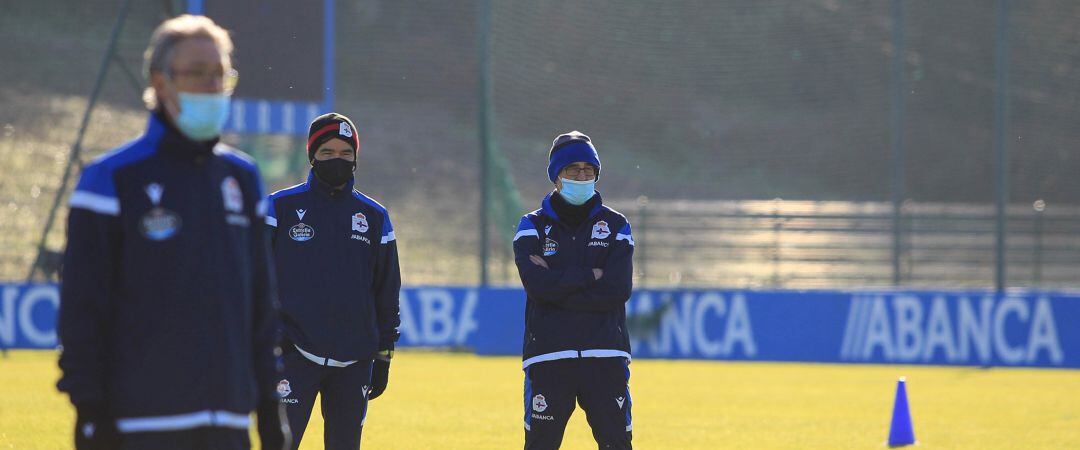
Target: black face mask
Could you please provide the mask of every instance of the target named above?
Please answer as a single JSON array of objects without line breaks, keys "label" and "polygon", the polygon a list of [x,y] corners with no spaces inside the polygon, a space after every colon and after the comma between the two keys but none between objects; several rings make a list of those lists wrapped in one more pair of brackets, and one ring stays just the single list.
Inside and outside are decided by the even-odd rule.
[{"label": "black face mask", "polygon": [[337,187],[347,182],[353,175],[353,171],[355,166],[354,162],[339,158],[324,160],[313,160],[313,169],[316,176],[324,182],[333,187]]}]

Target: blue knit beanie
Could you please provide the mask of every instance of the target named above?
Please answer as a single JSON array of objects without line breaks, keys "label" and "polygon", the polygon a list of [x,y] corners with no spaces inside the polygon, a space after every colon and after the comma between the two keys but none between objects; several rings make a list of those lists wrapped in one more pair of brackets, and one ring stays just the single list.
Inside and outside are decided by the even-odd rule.
[{"label": "blue knit beanie", "polygon": [[562,169],[568,165],[577,162],[586,162],[596,167],[598,179],[601,167],[597,152],[588,136],[578,131],[572,131],[561,135],[555,139],[549,152],[549,162],[547,170],[550,181],[554,183]]}]

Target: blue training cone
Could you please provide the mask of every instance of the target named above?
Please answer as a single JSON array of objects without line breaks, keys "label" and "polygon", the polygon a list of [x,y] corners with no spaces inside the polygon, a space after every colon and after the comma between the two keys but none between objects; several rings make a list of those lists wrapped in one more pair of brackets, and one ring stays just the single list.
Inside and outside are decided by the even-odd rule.
[{"label": "blue training cone", "polygon": [[906,381],[905,377],[900,377],[898,381],[897,386],[891,423],[888,441],[889,447],[897,447],[915,444],[915,440],[912,422],[907,397],[905,385]]}]

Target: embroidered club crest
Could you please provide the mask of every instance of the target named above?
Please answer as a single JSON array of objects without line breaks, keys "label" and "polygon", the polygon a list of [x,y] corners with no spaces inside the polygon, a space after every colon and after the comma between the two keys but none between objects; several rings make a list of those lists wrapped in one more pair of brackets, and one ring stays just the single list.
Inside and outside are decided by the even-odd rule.
[{"label": "embroidered club crest", "polygon": [[607,222],[602,220],[595,223],[592,229],[591,239],[603,239],[607,238],[610,234],[610,230]]},{"label": "embroidered club crest", "polygon": [[545,398],[542,394],[538,394],[533,397],[532,402],[532,409],[537,412],[541,412],[545,411],[548,406]]},{"label": "embroidered club crest", "polygon": [[235,178],[230,175],[223,180],[221,187],[224,206],[225,210],[234,213],[241,213],[243,209],[243,196],[239,184]]},{"label": "embroidered club crest", "polygon": [[363,233],[369,230],[369,226],[366,217],[363,213],[357,211],[352,217],[352,230],[358,232]]},{"label": "embroidered club crest", "polygon": [[290,382],[286,379],[280,380],[277,386],[276,391],[279,396],[283,398],[291,394],[292,390],[291,389]]}]

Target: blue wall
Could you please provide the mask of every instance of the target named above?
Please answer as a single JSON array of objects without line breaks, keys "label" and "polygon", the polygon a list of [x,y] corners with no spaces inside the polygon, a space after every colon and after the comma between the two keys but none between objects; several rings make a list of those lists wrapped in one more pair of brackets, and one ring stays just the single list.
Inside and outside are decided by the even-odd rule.
[{"label": "blue wall", "polygon": [[[1001,297],[981,291],[781,291],[681,290],[638,290],[627,306],[635,358],[673,358],[793,361],[984,365],[1080,368],[1080,293],[1018,292]],[[483,289],[456,287],[413,287],[402,290],[401,347],[465,347],[485,355],[520,355],[524,313],[524,292],[520,289]],[[55,320],[58,295],[56,285],[11,285],[0,285],[0,344],[10,348],[55,348]]]}]

